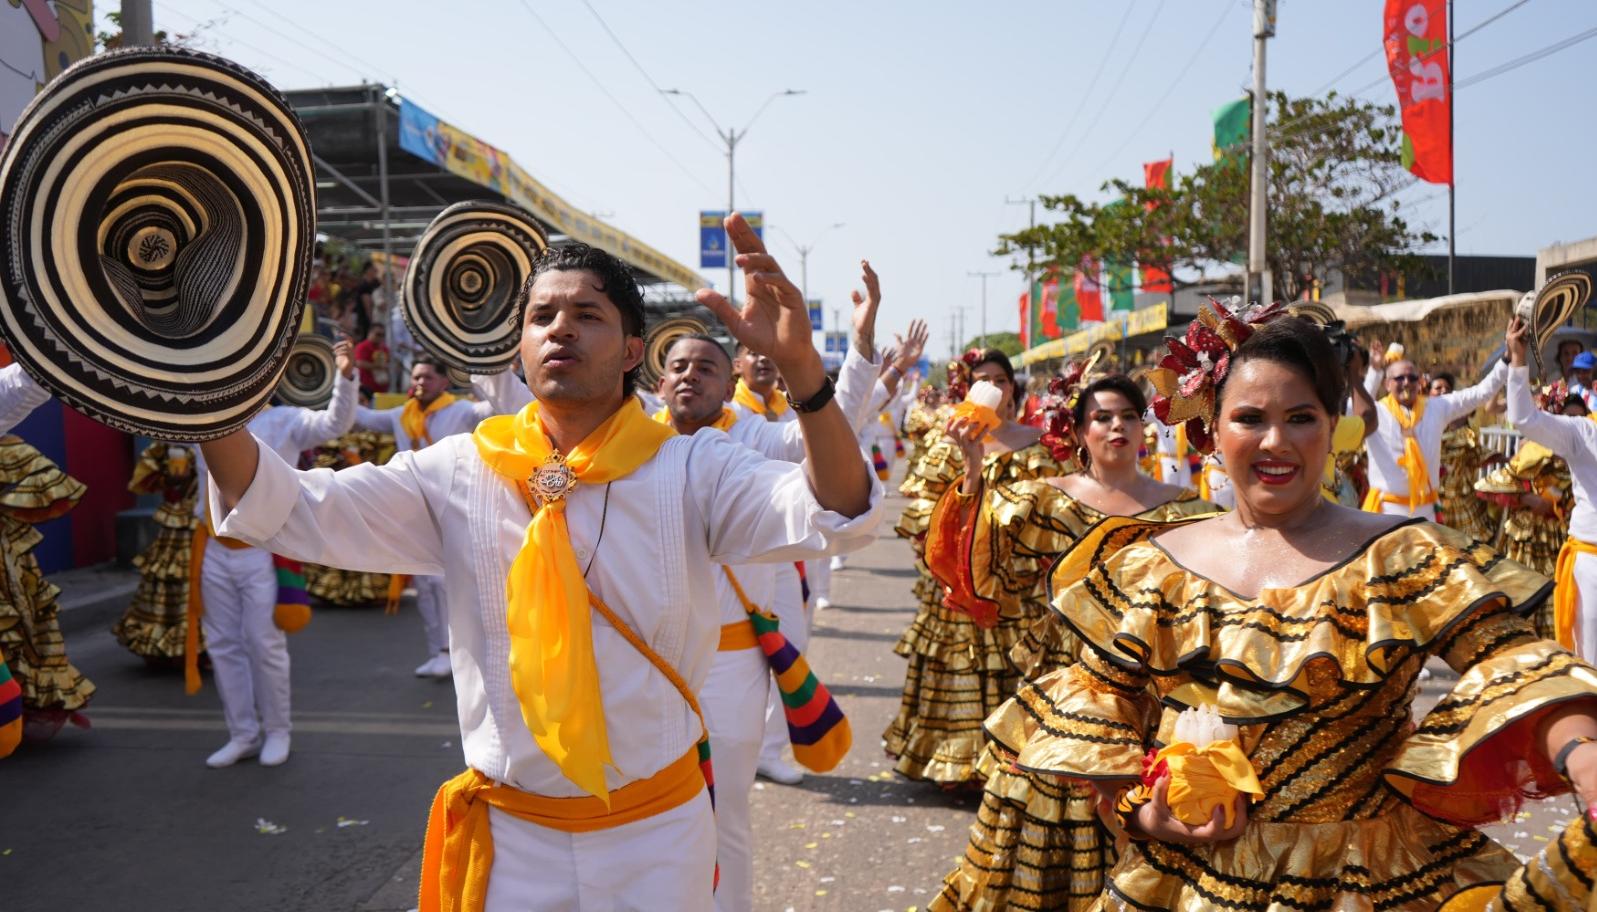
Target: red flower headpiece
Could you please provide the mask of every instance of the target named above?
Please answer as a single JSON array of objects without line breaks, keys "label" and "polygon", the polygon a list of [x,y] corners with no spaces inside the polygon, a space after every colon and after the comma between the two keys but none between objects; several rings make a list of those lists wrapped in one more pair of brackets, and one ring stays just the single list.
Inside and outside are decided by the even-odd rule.
[{"label": "red flower headpiece", "polygon": [[1167,426],[1185,423],[1188,442],[1201,453],[1211,452],[1213,447],[1212,429],[1217,405],[1215,392],[1229,372],[1232,353],[1262,324],[1287,313],[1283,303],[1248,309],[1235,306],[1237,299],[1232,299],[1232,309],[1211,298],[1209,304],[1187,328],[1184,339],[1167,339],[1168,352],[1147,376],[1157,392],[1153,404],[1154,415]]},{"label": "red flower headpiece", "polygon": [[1538,406],[1544,411],[1556,414],[1562,414],[1564,404],[1570,396],[1570,391],[1566,382],[1561,379],[1537,391],[1535,398]]},{"label": "red flower headpiece", "polygon": [[947,366],[948,403],[953,404],[963,402],[972,381],[974,367],[980,362],[983,353],[981,349],[972,348],[964,353],[960,358],[949,362]]}]

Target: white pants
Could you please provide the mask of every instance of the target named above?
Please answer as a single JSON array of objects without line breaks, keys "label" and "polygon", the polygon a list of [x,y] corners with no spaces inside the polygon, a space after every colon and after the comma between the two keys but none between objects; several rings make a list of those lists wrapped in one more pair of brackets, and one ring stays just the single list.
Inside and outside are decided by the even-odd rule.
[{"label": "white pants", "polygon": [[277,582],[270,552],[255,548],[232,550],[213,540],[207,544],[203,558],[201,591],[204,607],[202,627],[230,737],[235,740],[255,741],[263,734],[290,732],[290,661],[284,632],[275,626],[273,614],[277,596]]},{"label": "white pants", "polygon": [[443,575],[420,575],[412,577],[412,582],[417,594],[417,607],[422,619],[430,656],[449,650],[445,588]]},{"label": "white pants", "polygon": [[1579,593],[1575,625],[1576,653],[1587,662],[1597,661],[1597,555],[1577,554],[1574,559],[1573,577]]},{"label": "white pants", "polygon": [[[814,614],[804,602],[796,570],[790,571],[779,569],[777,575],[777,597],[772,610],[777,615],[781,631],[798,651],[806,652]],[[769,688],[765,718],[765,732],[759,758],[762,763],[781,759],[784,751],[789,745],[789,736],[779,690],[773,682]],[[806,575],[812,564],[828,564],[825,559],[806,563]]]},{"label": "white pants", "polygon": [[706,791],[697,798],[662,814],[610,829],[581,833],[569,833],[538,826],[490,807],[489,821],[495,850],[483,912],[616,912],[659,909],[710,910],[717,838]]},{"label": "white pants", "polygon": [[[710,732],[712,761],[715,779],[715,824],[720,880],[714,903],[717,912],[751,912],[753,905],[753,854],[750,803],[765,727],[767,691],[773,692],[766,660],[760,648],[718,652],[711,665],[701,692],[702,705]],[[652,908],[688,908],[656,904]]]},{"label": "white pants", "polygon": [[1389,515],[1411,516],[1422,517],[1434,522],[1436,518],[1435,504],[1429,504],[1423,505],[1412,511],[1408,507],[1406,503],[1383,502],[1381,513]]},{"label": "white pants", "polygon": [[809,589],[810,604],[820,597],[830,601],[832,572],[830,566],[830,558],[804,561],[805,579]]}]

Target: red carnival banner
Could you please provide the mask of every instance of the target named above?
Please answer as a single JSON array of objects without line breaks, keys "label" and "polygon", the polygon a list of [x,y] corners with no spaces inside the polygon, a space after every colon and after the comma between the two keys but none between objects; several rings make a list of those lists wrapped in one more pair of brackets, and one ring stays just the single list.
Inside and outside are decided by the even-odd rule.
[{"label": "red carnival banner", "polygon": [[1386,0],[1384,19],[1384,45],[1401,112],[1403,132],[1402,164],[1423,181],[1451,185],[1454,177],[1451,132],[1452,104],[1447,45],[1447,0]]}]

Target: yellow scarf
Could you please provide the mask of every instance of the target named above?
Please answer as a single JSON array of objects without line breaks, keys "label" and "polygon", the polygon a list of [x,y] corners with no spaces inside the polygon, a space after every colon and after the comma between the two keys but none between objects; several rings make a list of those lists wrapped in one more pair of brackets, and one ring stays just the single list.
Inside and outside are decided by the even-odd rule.
[{"label": "yellow scarf", "polygon": [[410,441],[412,449],[419,449],[434,443],[427,429],[426,418],[432,414],[446,407],[455,401],[457,397],[445,391],[424,408],[416,398],[406,400],[401,416],[401,426]]},{"label": "yellow scarf", "polygon": [[[512,686],[520,704],[523,718],[538,745],[574,784],[608,804],[609,796],[603,773],[604,765],[613,764],[608,745],[589,611],[590,594],[570,543],[562,494],[544,503],[534,515],[505,582]],[[652,458],[673,431],[646,418],[637,399],[630,399],[563,458],[566,467],[579,484],[601,485],[627,475]],[[480,457],[496,473],[520,485],[559,456],[544,431],[537,401],[516,414],[492,417],[479,424],[473,436]]]},{"label": "yellow scarf", "polygon": [[[737,422],[738,416],[729,408],[723,407],[721,414],[709,427],[726,432]],[[653,414],[653,420],[663,425],[674,428],[668,408],[663,407]]]},{"label": "yellow scarf", "polygon": [[1428,466],[1414,432],[1425,411],[1427,396],[1418,397],[1412,410],[1408,410],[1399,405],[1391,395],[1382,398],[1381,403],[1396,421],[1404,436],[1404,452],[1397,462],[1405,471],[1408,482],[1408,502],[1410,514],[1414,512],[1421,506],[1435,501],[1436,496],[1430,485]]},{"label": "yellow scarf", "polygon": [[740,378],[735,385],[734,402],[769,420],[778,420],[788,411],[789,405],[784,395],[773,389],[772,401],[768,403],[762,396],[748,388]]}]

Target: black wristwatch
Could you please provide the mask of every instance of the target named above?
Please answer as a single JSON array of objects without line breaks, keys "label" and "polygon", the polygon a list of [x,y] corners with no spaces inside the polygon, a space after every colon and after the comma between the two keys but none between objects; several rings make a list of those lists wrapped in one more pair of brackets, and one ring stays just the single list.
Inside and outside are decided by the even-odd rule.
[{"label": "black wristwatch", "polygon": [[819,390],[806,400],[802,401],[795,400],[790,390],[785,392],[788,403],[797,412],[801,414],[817,412],[831,401],[835,395],[835,385],[829,375],[823,375],[823,384]]},{"label": "black wristwatch", "polygon": [[1570,782],[1567,766],[1569,757],[1575,749],[1584,744],[1595,742],[1597,738],[1586,736],[1576,736],[1564,745],[1552,759],[1552,764],[1555,770],[1566,782]]}]

